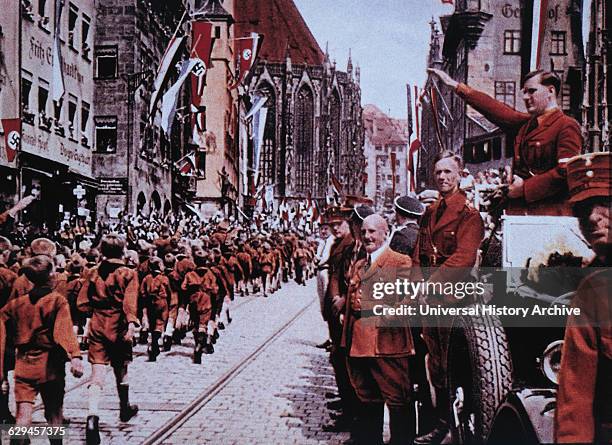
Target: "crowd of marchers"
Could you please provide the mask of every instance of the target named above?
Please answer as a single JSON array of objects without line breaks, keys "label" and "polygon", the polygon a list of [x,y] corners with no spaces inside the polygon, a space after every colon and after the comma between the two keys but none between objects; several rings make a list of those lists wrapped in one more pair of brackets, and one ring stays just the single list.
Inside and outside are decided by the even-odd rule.
[{"label": "crowd of marchers", "polygon": [[[0,237],[0,366],[2,378],[0,397],[0,419],[4,424],[31,425],[34,402],[39,394],[45,406],[45,416],[49,425],[62,425],[66,362],[70,362],[70,370],[75,377],[83,376],[82,355],[86,354],[91,367],[88,385],[86,440],[88,444],[100,443],[99,406],[108,364],[115,377],[120,409],[119,421],[126,422],[138,413],[138,406],[129,402],[128,366],[132,359],[132,347],[138,343],[147,345],[147,361],[156,362],[162,351],[170,351],[173,346],[183,344],[189,334],[194,344],[192,362],[199,365],[206,354],[212,354],[219,335],[232,324],[232,305],[237,297],[253,296],[268,297],[291,279],[303,285],[314,273],[315,240],[306,232],[287,229],[252,230],[224,219],[202,223],[199,218],[183,217],[173,218],[163,221],[133,217],[87,234],[95,236],[68,236],[67,226],[52,239],[40,237],[20,245],[21,238],[12,233]],[[5,225],[32,201],[26,198],[0,217]],[[16,405],[15,417],[9,410],[9,398],[12,394]],[[9,388],[9,371],[14,372],[14,386]]]}]

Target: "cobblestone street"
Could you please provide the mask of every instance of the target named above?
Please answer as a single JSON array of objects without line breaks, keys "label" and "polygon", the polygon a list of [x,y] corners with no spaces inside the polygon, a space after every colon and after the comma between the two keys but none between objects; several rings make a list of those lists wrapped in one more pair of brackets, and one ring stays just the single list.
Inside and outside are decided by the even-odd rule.
[{"label": "cobblestone street", "polygon": [[[334,389],[334,379],[326,352],[313,346],[325,339],[326,327],[320,316],[314,280],[310,280],[305,288],[291,281],[269,298],[255,297],[236,298],[232,325],[221,333],[214,355],[204,355],[202,365],[191,364],[192,339],[190,334],[180,347],[174,346],[171,352],[161,354],[156,363],[147,363],[145,345],[135,347],[135,358],[129,369],[131,402],[139,405],[140,410],[137,416],[126,424],[118,421],[118,399],[112,374],[109,369],[101,405],[100,425],[103,443],[119,444],[154,443],[177,444],[181,443],[286,444],[341,443],[349,434],[325,433],[320,426],[330,421],[325,406],[325,393]],[[68,376],[64,412],[71,425],[71,437],[64,443],[83,443],[87,405],[87,385],[85,381],[90,372],[89,364],[85,359],[86,373],[81,381]],[[36,423],[44,423],[42,407],[38,403],[35,418]],[[193,402],[206,392],[206,397],[193,409]]]}]

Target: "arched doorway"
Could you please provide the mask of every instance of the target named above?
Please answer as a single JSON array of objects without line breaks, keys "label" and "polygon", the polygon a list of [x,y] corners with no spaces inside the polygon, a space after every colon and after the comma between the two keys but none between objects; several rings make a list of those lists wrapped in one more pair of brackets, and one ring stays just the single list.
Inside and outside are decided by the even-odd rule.
[{"label": "arched doorway", "polygon": [[158,192],[154,191],[151,196],[151,200],[150,204],[151,208],[151,211],[155,211],[158,213],[160,212],[162,205],[161,198]]},{"label": "arched doorway", "polygon": [[172,211],[172,207],[170,201],[166,199],[164,203],[163,212],[164,216],[168,216],[171,212]]},{"label": "arched doorway", "polygon": [[146,205],[146,198],[143,192],[141,192],[138,194],[137,201],[137,213],[139,214],[143,213],[144,209]]}]

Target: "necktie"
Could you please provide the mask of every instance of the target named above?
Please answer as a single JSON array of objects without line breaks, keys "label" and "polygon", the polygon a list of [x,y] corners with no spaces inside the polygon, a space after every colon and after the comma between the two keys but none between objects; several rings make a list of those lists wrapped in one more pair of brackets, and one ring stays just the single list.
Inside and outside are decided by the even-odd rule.
[{"label": "necktie", "polygon": [[436,212],[436,223],[440,220],[447,206],[445,201],[443,198],[440,203]]},{"label": "necktie", "polygon": [[366,269],[367,271],[370,268],[372,263],[371,262],[371,255],[368,254],[367,256]]}]

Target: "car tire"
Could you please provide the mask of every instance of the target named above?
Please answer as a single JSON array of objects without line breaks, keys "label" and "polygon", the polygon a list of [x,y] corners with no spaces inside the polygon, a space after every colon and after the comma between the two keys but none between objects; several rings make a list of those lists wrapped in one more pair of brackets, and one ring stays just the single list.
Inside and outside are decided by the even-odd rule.
[{"label": "car tire", "polygon": [[498,317],[486,315],[474,316],[457,316],[451,329],[448,353],[448,385],[451,410],[450,422],[453,443],[464,444],[483,444],[488,434],[497,409],[512,387],[512,363],[508,343],[504,329]]}]

